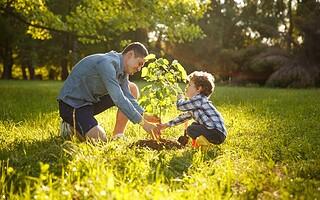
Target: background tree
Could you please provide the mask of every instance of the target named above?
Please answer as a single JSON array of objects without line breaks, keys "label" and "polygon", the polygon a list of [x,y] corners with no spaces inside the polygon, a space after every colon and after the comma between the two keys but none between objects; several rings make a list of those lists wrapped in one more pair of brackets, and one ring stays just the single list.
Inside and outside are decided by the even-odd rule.
[{"label": "background tree", "polygon": [[[3,28],[0,41],[1,55],[0,60],[3,64],[2,78],[11,78],[12,67],[26,62],[22,53],[32,45],[33,53],[33,68],[24,67],[25,71],[39,70],[41,66],[65,79],[74,64],[81,58],[91,53],[104,52],[112,49],[120,51],[131,41],[140,41],[147,45],[148,49],[159,57],[165,57],[169,59],[178,59],[188,72],[197,69],[206,70],[215,74],[219,80],[236,84],[257,83],[261,85],[288,87],[296,87],[319,86],[320,75],[319,46],[319,9],[320,2],[316,0],[307,0],[303,1],[293,0],[254,1],[250,0],[214,0],[210,1],[190,0],[179,2],[171,0],[158,1],[152,0],[141,1],[131,0],[92,0],[69,0],[65,1],[51,0],[44,1],[34,0],[0,0],[0,22]],[[29,35],[24,41],[20,38],[25,34]],[[29,44],[30,36],[36,41]]]},{"label": "background tree", "polygon": [[[245,0],[241,2],[230,0],[224,1],[211,1],[210,8],[199,23],[206,36],[204,39],[198,39],[194,42],[176,45],[176,44],[167,44],[168,51],[183,63],[186,68],[203,69],[214,73],[223,80],[230,80],[236,84],[245,84],[249,82],[257,83],[263,85],[271,78],[274,73],[284,74],[275,82],[287,82],[280,79],[292,79],[288,82],[297,82],[294,87],[315,86],[319,80],[319,75],[315,76],[310,76],[310,74],[318,74],[319,67],[309,67],[312,66],[319,66],[320,63],[313,58],[317,57],[317,38],[319,30],[319,2],[315,0],[304,1],[286,0],[265,1],[267,0],[257,1]],[[273,86],[290,87],[290,83],[279,85],[274,83]],[[309,48],[308,53],[305,50]],[[293,68],[289,70],[285,68]]]},{"label": "background tree", "polygon": [[309,67],[315,67],[320,69],[320,43],[316,41],[320,41],[320,2],[315,0],[306,0],[304,1],[299,1],[297,5],[297,13],[294,19],[294,23],[299,30],[299,36],[302,39],[301,48],[297,48],[297,53],[301,55],[300,58],[303,59],[303,62],[308,62]]},{"label": "background tree", "polygon": [[17,30],[21,30],[18,28],[19,26],[13,18],[12,16],[6,13],[1,13],[0,18],[0,24],[1,28],[0,35],[0,59],[3,64],[4,67],[3,72],[1,77],[4,78],[11,79],[12,77],[11,72],[13,65],[14,44],[19,33]]},{"label": "background tree", "polygon": [[[44,40],[53,39],[60,37],[57,41],[63,55],[59,54],[61,57],[60,66],[62,66],[62,78],[65,78],[68,71],[68,67],[72,63],[67,55],[71,52],[81,54],[77,50],[79,43],[86,44],[108,43],[105,47],[109,47],[121,37],[124,39],[119,43],[111,47],[115,49],[121,49],[135,37],[126,34],[135,31],[147,33],[160,31],[167,35],[168,40],[182,42],[186,40],[191,40],[201,35],[203,31],[194,23],[203,15],[207,8],[207,5],[201,1],[197,1],[189,0],[181,2],[177,2],[172,0],[160,1],[151,0],[145,1],[126,0],[128,1],[116,0],[106,0],[102,1],[98,0],[86,0],[78,1],[70,0],[61,2],[56,0],[40,1],[31,0],[21,1],[12,1],[0,0],[1,13],[7,15],[28,25],[27,33],[32,35],[33,39]],[[129,37],[124,38],[125,34]]]},{"label": "background tree", "polygon": [[237,26],[238,14],[237,4],[233,1],[227,1],[223,3],[219,0],[212,0],[210,6],[211,8],[207,11],[203,18],[199,21],[199,25],[204,32],[205,38],[196,39],[194,42],[188,42],[184,44],[175,44],[169,43],[168,46],[169,53],[178,57],[181,63],[185,63],[185,67],[188,71],[192,71],[195,68],[226,75],[229,73],[227,67],[231,68],[235,65],[230,62],[230,54],[226,55],[229,52],[243,47],[244,39],[241,34],[241,29]]}]

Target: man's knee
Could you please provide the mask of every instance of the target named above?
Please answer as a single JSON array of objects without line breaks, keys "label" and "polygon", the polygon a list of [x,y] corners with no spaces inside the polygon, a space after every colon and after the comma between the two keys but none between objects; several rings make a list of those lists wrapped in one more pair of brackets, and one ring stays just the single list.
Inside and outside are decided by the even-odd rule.
[{"label": "man's knee", "polygon": [[130,90],[133,96],[137,99],[139,98],[140,94],[139,93],[139,89],[137,85],[135,83],[131,82],[130,81],[129,86]]}]

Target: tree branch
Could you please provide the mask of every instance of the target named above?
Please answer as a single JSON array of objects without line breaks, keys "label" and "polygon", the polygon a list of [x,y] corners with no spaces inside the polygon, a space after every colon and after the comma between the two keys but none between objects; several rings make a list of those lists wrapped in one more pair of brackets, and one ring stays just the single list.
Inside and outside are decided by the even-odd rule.
[{"label": "tree branch", "polygon": [[61,30],[45,26],[34,24],[31,23],[24,18],[13,12],[9,10],[4,8],[0,8],[0,10],[1,10],[13,17],[19,21],[29,26],[31,26],[37,28],[46,29],[44,30],[52,31],[57,33],[68,34],[77,38],[97,39],[99,39],[99,38],[95,36],[85,35],[78,35],[77,33],[64,30]]}]

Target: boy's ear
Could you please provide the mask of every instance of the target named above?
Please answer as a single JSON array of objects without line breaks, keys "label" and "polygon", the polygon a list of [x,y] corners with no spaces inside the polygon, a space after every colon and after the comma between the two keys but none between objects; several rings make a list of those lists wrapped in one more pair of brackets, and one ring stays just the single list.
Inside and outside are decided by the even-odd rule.
[{"label": "boy's ear", "polygon": [[197,89],[198,92],[201,92],[202,90],[202,86],[199,86]]}]

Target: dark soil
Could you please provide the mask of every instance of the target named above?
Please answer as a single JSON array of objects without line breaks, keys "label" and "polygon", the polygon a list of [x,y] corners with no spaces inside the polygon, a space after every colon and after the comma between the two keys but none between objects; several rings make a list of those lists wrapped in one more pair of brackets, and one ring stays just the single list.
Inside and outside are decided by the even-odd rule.
[{"label": "dark soil", "polygon": [[138,140],[138,141],[133,143],[129,146],[130,148],[135,147],[141,147],[156,150],[165,150],[176,149],[180,149],[184,147],[187,142],[185,140],[187,139],[181,139],[181,137],[185,137],[187,136],[182,136],[177,140],[179,141],[174,140],[160,139],[159,141],[153,140]]}]

